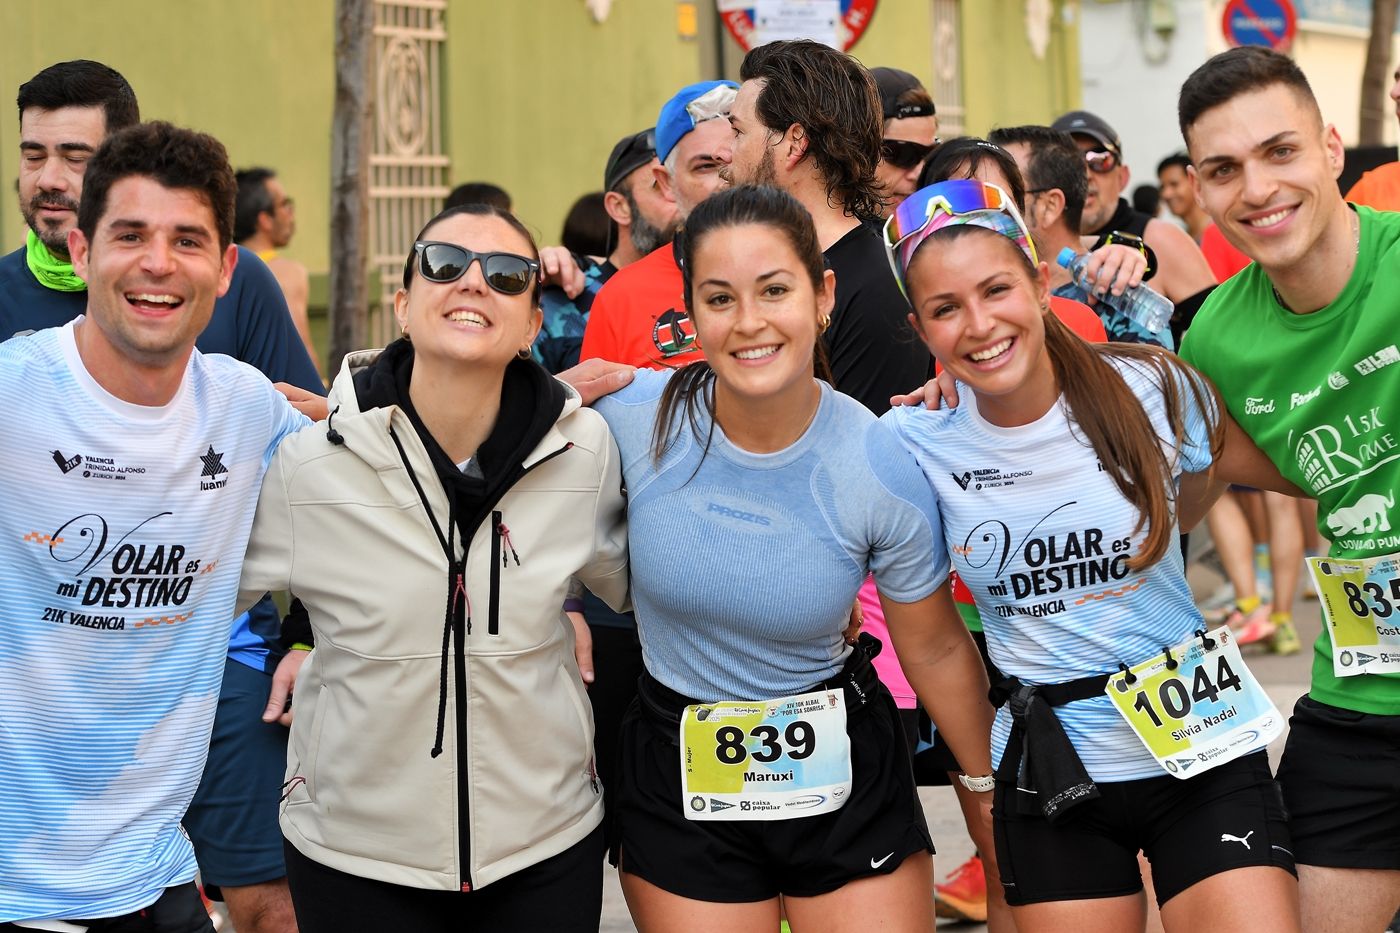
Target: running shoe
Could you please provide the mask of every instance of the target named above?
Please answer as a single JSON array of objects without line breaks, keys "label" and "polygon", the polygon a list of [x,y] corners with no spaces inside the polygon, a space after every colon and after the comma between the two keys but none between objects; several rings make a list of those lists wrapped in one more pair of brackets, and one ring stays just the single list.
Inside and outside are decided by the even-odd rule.
[{"label": "running shoe", "polygon": [[1247,614],[1236,614],[1229,619],[1230,626],[1236,633],[1236,640],[1240,647],[1270,638],[1278,628],[1270,619],[1271,605],[1262,604]]},{"label": "running shoe", "polygon": [[987,918],[986,886],[982,860],[975,853],[969,860],[952,872],[945,883],[935,885],[934,899],[936,916],[946,918],[983,923]]},{"label": "running shoe", "polygon": [[1276,629],[1271,638],[1269,646],[1274,653],[1282,655],[1293,655],[1301,651],[1302,645],[1292,619],[1276,622]]}]

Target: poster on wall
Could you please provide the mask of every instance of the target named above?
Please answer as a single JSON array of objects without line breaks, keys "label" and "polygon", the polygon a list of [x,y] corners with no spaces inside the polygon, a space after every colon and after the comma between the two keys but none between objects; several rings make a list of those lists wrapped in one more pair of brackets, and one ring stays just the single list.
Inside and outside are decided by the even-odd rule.
[{"label": "poster on wall", "polygon": [[878,0],[717,0],[717,8],[726,27],[737,43],[745,50],[779,39],[807,38],[846,51],[855,45],[868,26]]}]

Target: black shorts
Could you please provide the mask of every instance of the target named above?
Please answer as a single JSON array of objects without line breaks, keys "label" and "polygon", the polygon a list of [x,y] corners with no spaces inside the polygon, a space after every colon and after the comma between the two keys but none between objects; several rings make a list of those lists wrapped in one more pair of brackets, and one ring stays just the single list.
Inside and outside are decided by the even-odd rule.
[{"label": "black shorts", "polygon": [[1355,712],[1321,703],[1305,695],[1297,701],[1278,774],[1290,818],[1298,863],[1320,867],[1400,870],[1400,717]]},{"label": "black shorts", "polygon": [[597,933],[602,911],[602,827],[564,851],[474,891],[426,890],[353,875],[316,862],[286,842],[285,853],[290,889],[300,933],[346,933],[350,931],[403,931],[407,933],[444,933],[467,930],[496,931],[550,931],[554,933]]},{"label": "black shorts", "polygon": [[1054,827],[1042,818],[1017,815],[1007,805],[1007,795],[1018,793],[1013,784],[998,781],[994,797],[994,830],[997,860],[1008,903],[1014,906],[1045,902],[1125,896],[1143,889],[1137,855],[1141,849],[1150,862],[1159,907],[1197,882],[1226,871],[1250,866],[1276,866],[1295,873],[1286,815],[1278,785],[1271,777],[1266,753],[1262,750],[1184,781],[1170,776],[1098,785],[1102,797],[1078,805]]},{"label": "black shorts", "polygon": [[894,701],[882,684],[864,706],[849,711],[847,729],[851,742],[853,790],[845,806],[831,813],[780,821],[696,822],[683,815],[677,729],[645,712],[640,702],[634,703],[622,724],[620,773],[612,845],[613,860],[620,868],[678,896],[704,901],[732,903],[762,901],[780,895],[813,896],[830,892],[857,878],[893,872],[912,853],[933,850]]}]

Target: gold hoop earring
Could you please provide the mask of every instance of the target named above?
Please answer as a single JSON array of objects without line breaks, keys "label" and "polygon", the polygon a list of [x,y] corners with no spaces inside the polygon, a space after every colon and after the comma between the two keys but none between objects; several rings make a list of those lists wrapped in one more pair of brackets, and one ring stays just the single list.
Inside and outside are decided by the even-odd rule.
[{"label": "gold hoop earring", "polygon": [[824,335],[831,325],[831,315],[823,315],[818,322],[819,327],[818,334],[819,336]]},{"label": "gold hoop earring", "polygon": [[403,328],[401,331],[401,338],[406,342],[411,342],[410,334],[407,328]]},{"label": "gold hoop earring", "polygon": [[518,351],[517,356],[521,360],[527,360],[531,358],[531,351],[529,347],[525,347]]}]

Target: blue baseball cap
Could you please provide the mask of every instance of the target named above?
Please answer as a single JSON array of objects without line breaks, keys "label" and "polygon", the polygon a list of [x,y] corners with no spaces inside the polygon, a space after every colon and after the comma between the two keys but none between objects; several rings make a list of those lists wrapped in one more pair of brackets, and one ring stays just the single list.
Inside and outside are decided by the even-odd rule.
[{"label": "blue baseball cap", "polygon": [[[660,110],[655,130],[655,145],[657,157],[664,162],[676,144],[699,123],[727,112],[738,85],[732,81],[722,80],[713,80],[691,84],[678,91]],[[727,93],[717,91],[722,88],[729,89]]]}]

